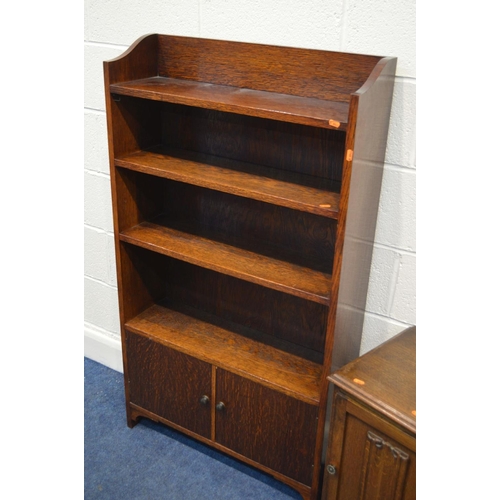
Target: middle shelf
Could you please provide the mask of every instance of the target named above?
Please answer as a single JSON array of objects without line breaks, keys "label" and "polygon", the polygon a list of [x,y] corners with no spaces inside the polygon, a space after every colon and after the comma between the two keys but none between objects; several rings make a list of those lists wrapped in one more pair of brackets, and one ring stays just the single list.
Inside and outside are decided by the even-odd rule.
[{"label": "middle shelf", "polygon": [[115,161],[117,166],[156,176],[170,179],[253,199],[324,216],[334,219],[338,218],[340,186],[337,182],[306,175],[201,153],[193,152],[159,145],[118,157]]},{"label": "middle shelf", "polygon": [[[168,227],[161,223],[149,222],[144,222],[120,233],[120,240],[171,257],[212,270],[325,305],[329,304],[331,278],[328,274],[229,245],[197,235]],[[161,217],[158,222],[164,221]]]},{"label": "middle shelf", "polygon": [[336,228],[338,222],[334,219],[203,187],[125,168],[117,167],[116,188],[122,202],[119,208],[119,237],[121,241],[185,262],[323,305],[329,306]]}]

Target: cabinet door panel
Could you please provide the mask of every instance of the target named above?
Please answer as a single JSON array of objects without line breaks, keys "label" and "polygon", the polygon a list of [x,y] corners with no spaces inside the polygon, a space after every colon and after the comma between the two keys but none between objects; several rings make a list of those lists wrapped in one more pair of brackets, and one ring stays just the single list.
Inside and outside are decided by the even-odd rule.
[{"label": "cabinet door panel", "polygon": [[216,441],[221,444],[261,464],[307,485],[311,484],[312,479],[318,408],[223,370],[217,369],[217,402],[222,401],[225,409],[216,412]]},{"label": "cabinet door panel", "polygon": [[189,430],[208,438],[210,437],[210,404],[201,404],[200,399],[203,395],[211,396],[211,365],[190,356],[169,348],[141,335],[127,332],[128,374],[130,397],[130,402],[135,404]]},{"label": "cabinet door panel", "polygon": [[415,453],[368,424],[348,413],[347,414],[344,441],[340,470],[340,479],[338,500],[356,499],[361,498],[367,500],[409,500],[415,498],[415,482],[416,458]]}]

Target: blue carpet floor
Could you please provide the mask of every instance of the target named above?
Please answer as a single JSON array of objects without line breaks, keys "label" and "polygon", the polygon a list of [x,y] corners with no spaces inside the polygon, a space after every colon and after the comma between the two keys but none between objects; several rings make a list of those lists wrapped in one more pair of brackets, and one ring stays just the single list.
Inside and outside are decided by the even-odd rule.
[{"label": "blue carpet floor", "polygon": [[85,499],[115,500],[279,500],[302,499],[296,491],[266,475],[171,429],[146,419],[141,420],[132,430],[126,424],[123,382],[123,375],[85,357]]}]

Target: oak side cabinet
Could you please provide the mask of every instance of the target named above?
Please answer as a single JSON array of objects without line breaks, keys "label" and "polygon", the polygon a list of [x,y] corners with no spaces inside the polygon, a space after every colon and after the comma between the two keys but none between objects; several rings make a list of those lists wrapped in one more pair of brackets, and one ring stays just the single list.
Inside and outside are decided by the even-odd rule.
[{"label": "oak side cabinet", "polygon": [[141,418],[149,418],[172,427],[269,474],[298,490],[304,499],[317,499],[322,471],[322,449],[330,372],[358,356],[390,116],[396,58],[152,34],[140,38],[120,57],[103,63],[127,418],[130,428]]},{"label": "oak side cabinet", "polygon": [[416,331],[416,327],[410,327],[383,344],[348,364],[328,377],[334,388],[334,393],[322,496],[322,500],[411,500],[416,498]]}]

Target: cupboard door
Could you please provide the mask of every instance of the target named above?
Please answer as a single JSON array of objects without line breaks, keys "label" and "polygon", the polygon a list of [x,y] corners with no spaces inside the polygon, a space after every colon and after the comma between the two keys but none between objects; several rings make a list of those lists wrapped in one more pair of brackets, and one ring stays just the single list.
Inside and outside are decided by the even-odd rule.
[{"label": "cupboard door", "polygon": [[226,447],[259,463],[306,485],[311,485],[312,479],[318,408],[221,369],[217,369],[216,428],[216,441]]},{"label": "cupboard door", "polygon": [[211,365],[190,356],[167,347],[144,336],[132,333],[127,331],[126,335],[128,359],[128,371],[130,402],[143,408],[173,423],[181,426],[202,436],[210,438],[211,416],[209,399],[211,394]]},{"label": "cupboard door", "polygon": [[[416,453],[382,432],[378,428],[368,424],[354,415],[347,413],[345,422],[343,446],[340,454],[339,481],[337,495],[327,496],[328,500],[332,499],[341,500],[359,499],[370,500],[414,500],[416,484]],[[337,443],[332,443],[334,449]]]}]

